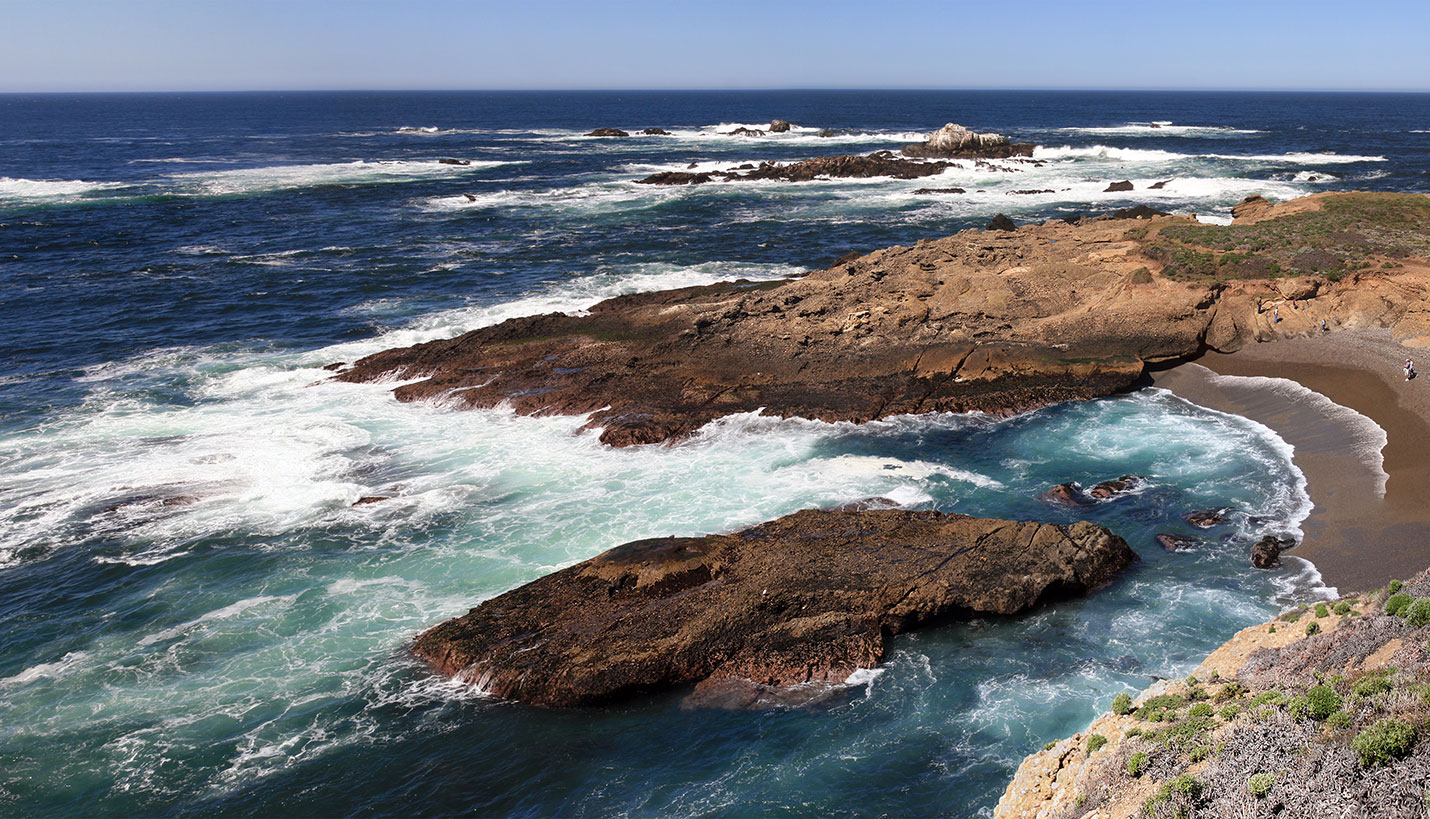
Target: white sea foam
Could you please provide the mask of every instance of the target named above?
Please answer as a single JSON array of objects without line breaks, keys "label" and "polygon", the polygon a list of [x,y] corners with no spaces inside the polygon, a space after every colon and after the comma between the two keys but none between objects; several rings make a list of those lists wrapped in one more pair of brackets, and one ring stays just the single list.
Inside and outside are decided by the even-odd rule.
[{"label": "white sea foam", "polygon": [[272,166],[221,171],[183,173],[169,176],[168,181],[178,193],[207,196],[245,194],[328,185],[348,185],[390,183],[449,176],[460,176],[514,162],[471,160],[469,165],[450,165],[435,161],[358,161],[351,162]]},{"label": "white sea foam", "polygon": [[1113,126],[1083,127],[1069,127],[1058,129],[1063,132],[1113,136],[1152,137],[1221,137],[1258,134],[1264,131],[1252,129],[1241,129],[1228,126],[1206,126],[1177,124],[1170,121],[1154,121],[1150,122],[1130,122]]},{"label": "white sea foam", "polygon": [[64,676],[69,670],[89,656],[86,652],[69,652],[58,661],[34,665],[10,677],[0,678],[0,688],[23,685],[41,679],[56,679]]},{"label": "white sea foam", "polygon": [[22,178],[0,177],[0,205],[11,204],[27,204],[49,202],[70,202],[85,199],[98,192],[125,188],[128,184],[117,182],[100,182],[80,180],[41,180]]},{"label": "white sea foam", "polygon": [[1065,146],[1037,146],[1032,158],[1042,160],[1085,159],[1151,163],[1197,160],[1219,160],[1231,162],[1266,163],[1287,163],[1307,165],[1373,162],[1385,162],[1388,158],[1377,155],[1346,155],[1329,152],[1319,153],[1295,152],[1280,154],[1226,154],[1216,153],[1192,154],[1152,149],[1138,149],[1101,145],[1079,147]]}]

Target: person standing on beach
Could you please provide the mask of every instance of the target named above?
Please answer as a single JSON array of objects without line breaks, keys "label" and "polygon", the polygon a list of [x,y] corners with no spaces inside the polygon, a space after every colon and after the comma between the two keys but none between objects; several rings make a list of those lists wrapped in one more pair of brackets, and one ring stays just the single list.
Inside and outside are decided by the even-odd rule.
[{"label": "person standing on beach", "polygon": [[1405,375],[1405,379],[1407,382],[1415,377],[1415,372],[1413,360],[1407,359],[1404,366]]}]

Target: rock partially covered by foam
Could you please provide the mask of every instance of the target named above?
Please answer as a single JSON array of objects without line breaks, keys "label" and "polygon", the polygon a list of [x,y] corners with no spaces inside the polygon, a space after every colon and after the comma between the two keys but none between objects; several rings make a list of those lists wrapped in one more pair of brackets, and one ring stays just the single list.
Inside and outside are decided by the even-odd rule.
[{"label": "rock partially covered by foam", "polygon": [[1068,526],[986,519],[927,511],[838,509],[802,511],[734,534],[635,541],[514,589],[418,636],[413,650],[439,670],[502,697],[551,706],[596,704],[695,682],[694,704],[745,706],[784,701],[772,691],[802,684],[836,685],[883,660],[889,636],[932,623],[982,614],[1015,614],[1054,599],[1083,594],[1109,582],[1137,558],[1122,538],[1086,521]]},{"label": "rock partially covered by foam", "polygon": [[1007,136],[994,133],[977,133],[955,123],[948,123],[940,129],[929,134],[922,145],[907,145],[901,150],[906,156],[947,158],[964,157],[990,157],[1031,156],[1034,145],[1030,143],[1012,143]]}]

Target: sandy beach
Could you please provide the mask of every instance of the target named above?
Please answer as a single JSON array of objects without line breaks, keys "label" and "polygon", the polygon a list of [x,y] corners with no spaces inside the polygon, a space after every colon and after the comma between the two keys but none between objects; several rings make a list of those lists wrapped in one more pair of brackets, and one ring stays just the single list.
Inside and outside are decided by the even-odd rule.
[{"label": "sandy beach", "polygon": [[[1314,509],[1303,525],[1304,542],[1291,554],[1314,562],[1327,584],[1348,592],[1373,588],[1393,578],[1408,577],[1430,565],[1430,384],[1423,376],[1406,383],[1401,365],[1425,350],[1402,346],[1385,330],[1348,330],[1322,335],[1254,344],[1232,355],[1208,354],[1194,362],[1151,374],[1155,384],[1203,406],[1248,417],[1274,429],[1295,448],[1294,461],[1306,475]],[[1428,356],[1417,366],[1430,365]]]}]

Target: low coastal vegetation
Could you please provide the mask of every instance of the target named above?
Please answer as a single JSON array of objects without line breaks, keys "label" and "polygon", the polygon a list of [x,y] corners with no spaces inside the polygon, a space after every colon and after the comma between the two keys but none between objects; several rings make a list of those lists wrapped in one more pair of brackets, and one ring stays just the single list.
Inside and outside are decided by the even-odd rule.
[{"label": "low coastal vegetation", "polygon": [[[1428,570],[1407,583],[1398,581],[1374,593],[1293,609],[1266,625],[1247,628],[1212,655],[1186,680],[1161,682],[1134,698],[1124,691],[1111,698],[1109,713],[1095,721],[1085,736],[1052,743],[1049,749],[1026,759],[994,815],[1076,819],[1095,811],[1098,817],[1347,816],[1421,817],[1430,805],[1430,574]],[[1274,624],[1301,622],[1307,627],[1275,631]]]},{"label": "low coastal vegetation", "polygon": [[[1347,194],[1325,199],[1321,207],[1264,221],[1230,225],[1179,225],[1166,227],[1148,240],[1148,255],[1164,265],[1163,275],[1180,280],[1222,280],[1309,275],[1335,280],[1349,272],[1396,268],[1400,259],[1430,253],[1430,201],[1421,196],[1390,194]],[[1146,231],[1129,238],[1144,239]]]}]

